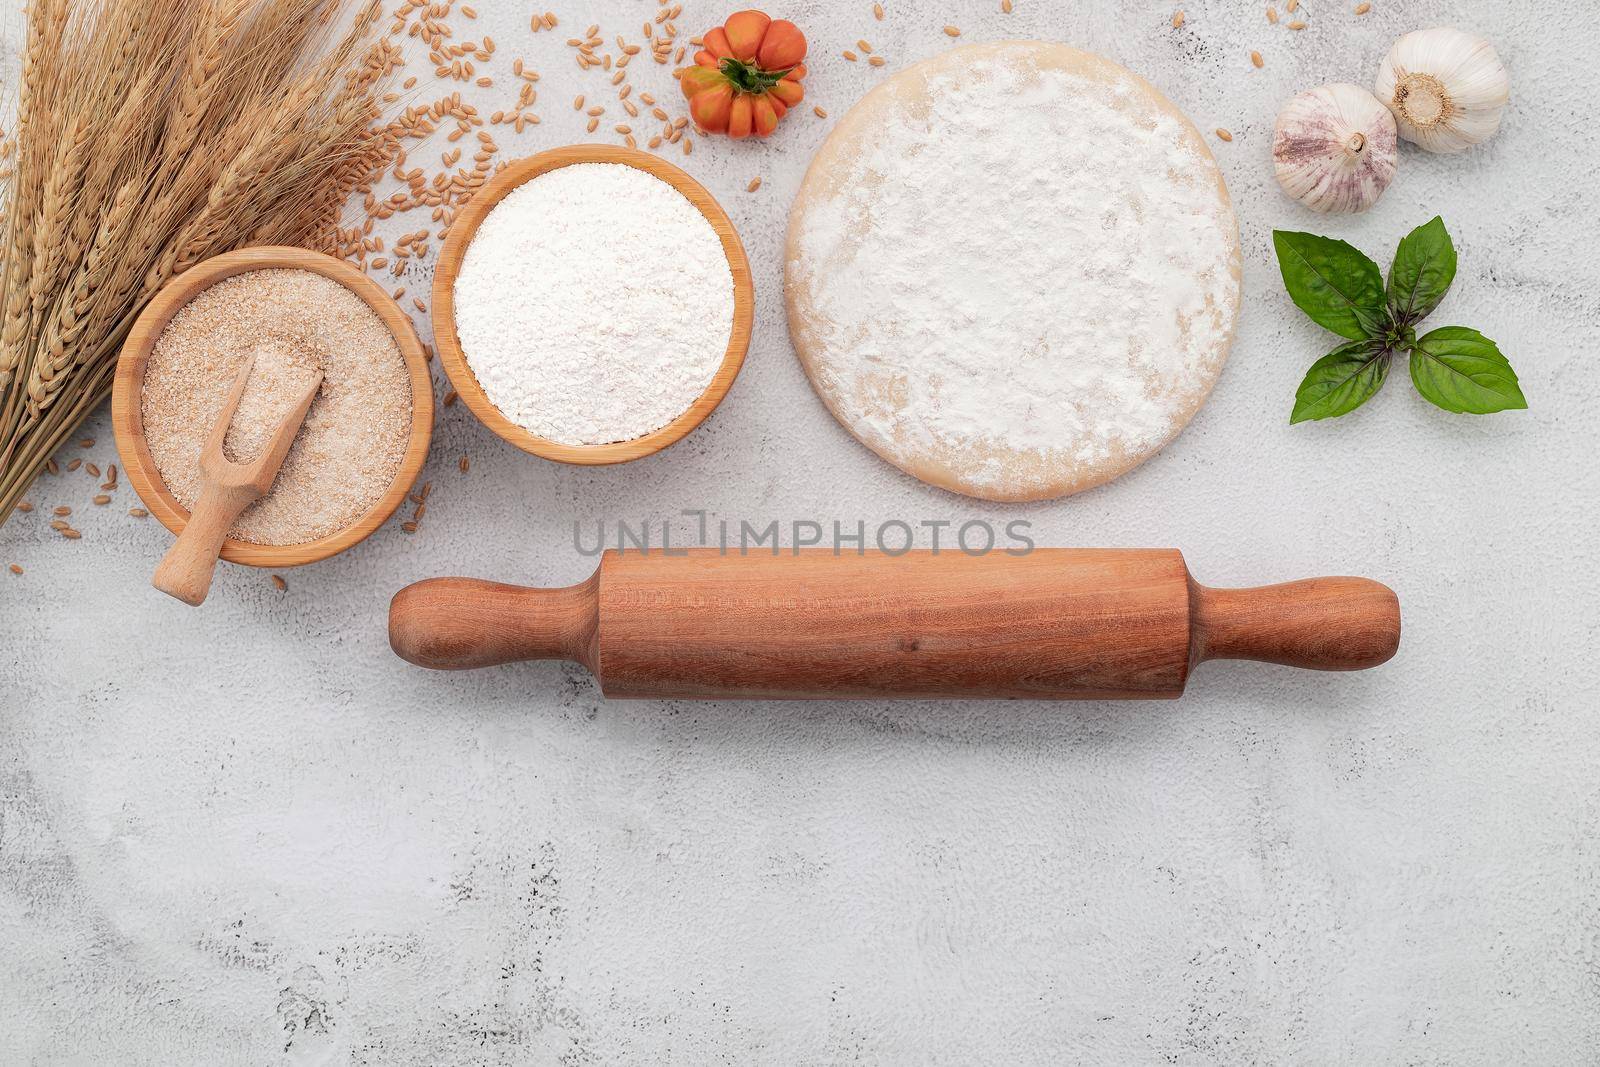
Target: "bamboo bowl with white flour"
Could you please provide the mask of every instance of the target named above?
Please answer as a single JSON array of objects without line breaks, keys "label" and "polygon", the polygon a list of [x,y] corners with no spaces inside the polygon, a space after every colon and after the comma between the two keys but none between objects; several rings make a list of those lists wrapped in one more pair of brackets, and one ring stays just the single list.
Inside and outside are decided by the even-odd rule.
[{"label": "bamboo bowl with white flour", "polygon": [[691,432],[719,405],[740,371],[752,333],[754,294],[748,258],[729,218],[710,193],[680,169],[646,152],[611,146],[577,145],[547,151],[507,166],[457,216],[441,251],[433,286],[434,337],[441,362],[462,402],[499,437],[531,454],[568,464],[599,465],[631,461],[665,449]]},{"label": "bamboo bowl with white flour", "polygon": [[319,390],[268,495],[241,512],[219,554],[229,562],[277,569],[320,561],[359,543],[387,521],[410,491],[426,458],[432,432],[433,396],[426,354],[409,318],[383,288],[351,264],[302,248],[264,246],[243,249],[206,260],[168,283],[135,322],[118,361],[113,388],[112,417],[119,456],[145,508],[175,534],[183,533],[200,490],[199,454],[244,367],[249,377],[223,446],[230,459],[247,460],[260,452],[284,415],[280,400],[302,394],[309,365],[322,374]]}]

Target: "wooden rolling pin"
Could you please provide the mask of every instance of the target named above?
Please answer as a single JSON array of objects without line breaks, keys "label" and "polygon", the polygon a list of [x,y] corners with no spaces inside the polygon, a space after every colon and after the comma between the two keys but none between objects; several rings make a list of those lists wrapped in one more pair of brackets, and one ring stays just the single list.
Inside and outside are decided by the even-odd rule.
[{"label": "wooden rolling pin", "polygon": [[395,653],[417,665],[439,669],[468,669],[528,659],[566,659],[585,664],[611,698],[849,698],[853,697],[1176,698],[1195,664],[1212,659],[1250,659],[1321,670],[1355,670],[1382,664],[1395,653],[1401,632],[1398,598],[1382,583],[1351,577],[1318,578],[1252,589],[1212,589],[1194,582],[1176,550],[1038,549],[1027,555],[940,553],[836,555],[829,549],[744,557],[705,549],[682,554],[606,552],[595,575],[569,588],[535,589],[464,578],[439,578],[412,584],[393,597],[389,636]]}]

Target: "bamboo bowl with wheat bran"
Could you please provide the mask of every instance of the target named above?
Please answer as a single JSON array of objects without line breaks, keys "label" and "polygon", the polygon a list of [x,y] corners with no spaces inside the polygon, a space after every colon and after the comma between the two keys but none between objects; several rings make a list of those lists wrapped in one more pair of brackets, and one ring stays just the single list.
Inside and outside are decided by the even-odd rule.
[{"label": "bamboo bowl with wheat bran", "polygon": [[360,542],[381,526],[400,506],[421,472],[431,440],[434,402],[427,357],[410,319],[383,288],[357,268],[326,255],[300,248],[268,246],[242,249],[206,260],[168,283],[141,313],[122,348],[115,374],[112,401],[112,420],[118,452],[129,480],[149,512],[176,536],[185,528],[190,515],[166,486],[152,455],[145,432],[141,404],[145,372],[154,347],[173,317],[199,293],[230,277],[258,270],[284,269],[306,271],[333,280],[356,295],[377,315],[393,338],[403,359],[411,394],[411,423],[404,453],[394,478],[382,496],[353,523],[322,537],[296,544],[267,544],[227,538],[219,555],[226,561],[256,567],[287,568],[324,560]]},{"label": "bamboo bowl with wheat bran", "polygon": [[[659,452],[682,439],[704,421],[726,396],[741,368],[751,338],[754,300],[753,283],[746,252],[727,214],[707,190],[682,170],[648,152],[616,146],[575,145],[546,151],[509,164],[481,189],[455,218],[439,254],[433,285],[433,321],[437,354],[459,398],[480,421],[502,439],[528,453],[559,462],[583,465],[606,465],[630,461]],[[643,171],[668,184],[704,216],[720,242],[733,280],[733,324],[719,368],[695,401],[671,422],[639,437],[603,444],[566,444],[544,438],[513,422],[491,401],[469,363],[456,330],[455,289],[468,249],[483,222],[499,202],[514,190],[541,175],[568,166],[588,163],[622,164]]]}]

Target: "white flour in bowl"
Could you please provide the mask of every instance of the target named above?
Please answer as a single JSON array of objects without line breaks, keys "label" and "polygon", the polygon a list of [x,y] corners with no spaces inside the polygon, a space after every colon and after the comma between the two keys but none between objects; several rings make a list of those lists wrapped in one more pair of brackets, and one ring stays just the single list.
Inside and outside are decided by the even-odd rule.
[{"label": "white flour in bowl", "polygon": [[721,241],[702,213],[667,182],[624,164],[575,164],[541,174],[506,195],[485,218],[469,244],[454,290],[456,333],[467,361],[491,402],[511,421],[545,439],[565,445],[592,445],[632,440],[662,428],[690,408],[710,384],[725,356],[733,326],[733,279]]}]

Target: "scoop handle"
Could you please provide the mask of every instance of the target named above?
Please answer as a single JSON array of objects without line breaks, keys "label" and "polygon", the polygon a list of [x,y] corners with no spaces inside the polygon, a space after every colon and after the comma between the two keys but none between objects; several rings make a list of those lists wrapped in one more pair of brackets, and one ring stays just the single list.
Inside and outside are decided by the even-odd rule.
[{"label": "scoop handle", "polygon": [[1262,661],[1308,669],[1342,671],[1367,669],[1388,661],[1398,649],[1401,627],[1398,597],[1389,587],[1373,580],[1356,577],[1321,577],[1255,588],[1221,589],[1190,583],[1192,663],[1223,659]]},{"label": "scoop handle", "polygon": [[250,485],[228,485],[206,482],[186,525],[157,567],[152,577],[154,587],[192,606],[199,606],[207,597],[221,550],[233,525],[246,507],[262,495]]}]

